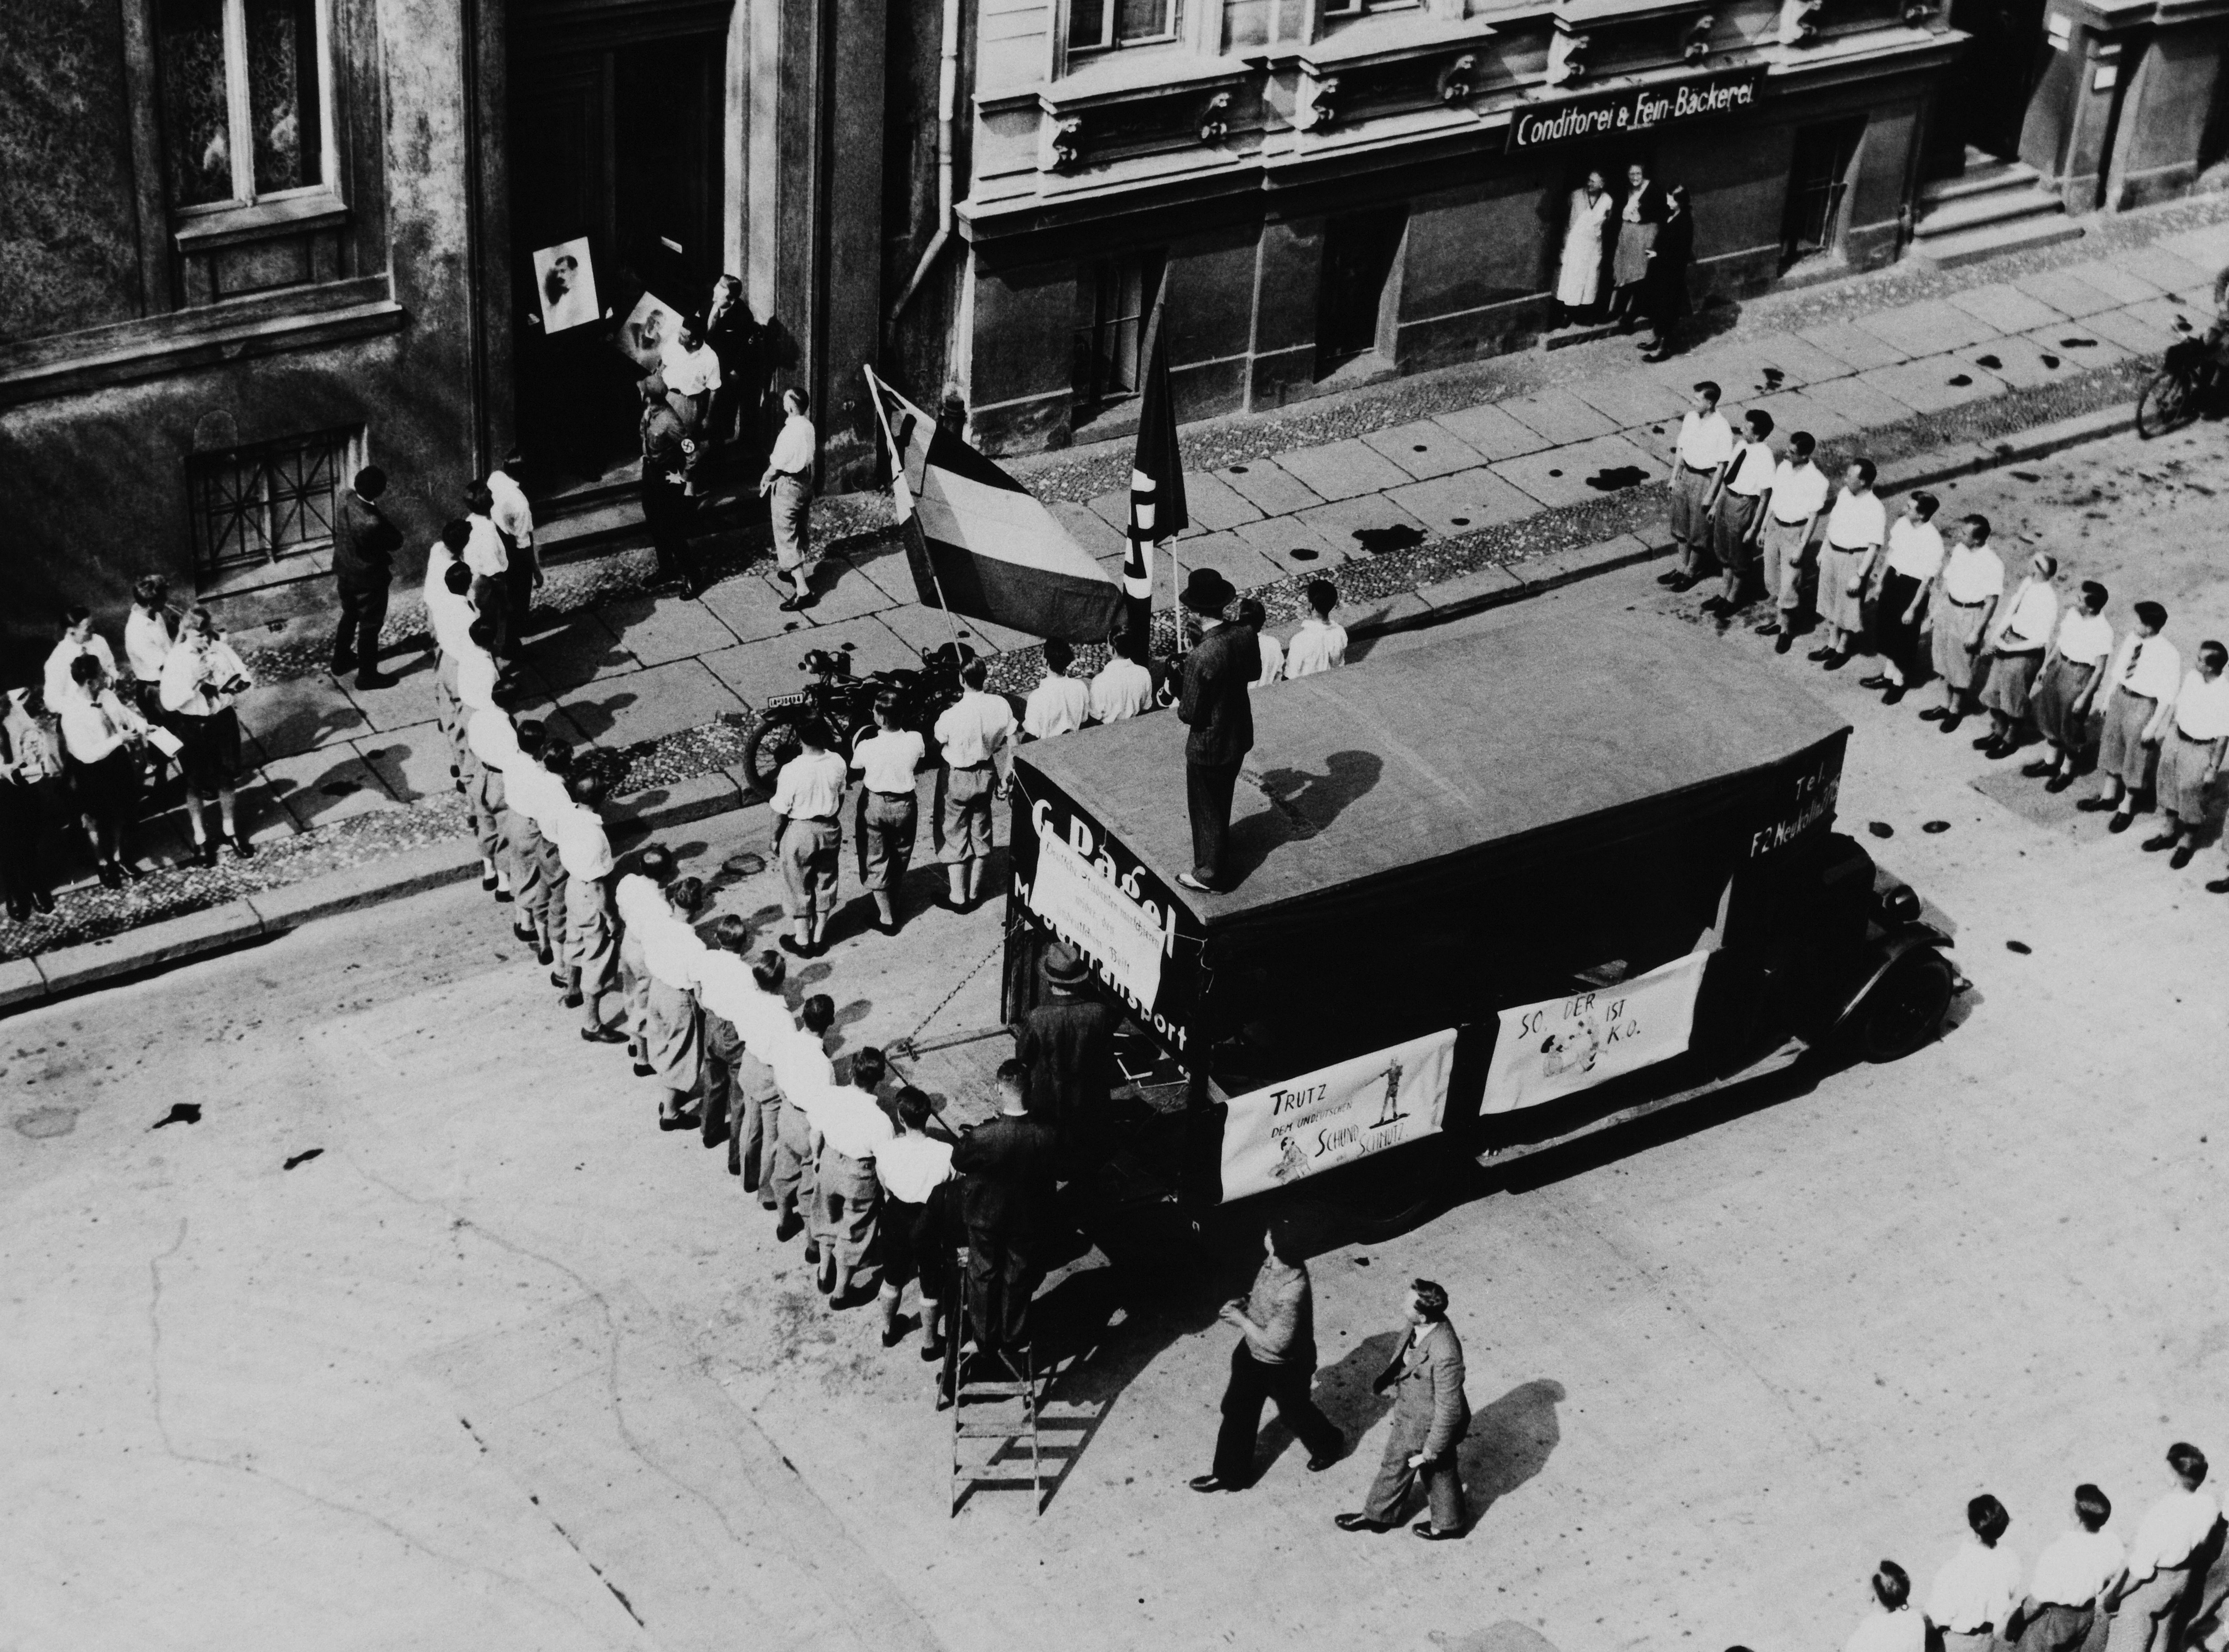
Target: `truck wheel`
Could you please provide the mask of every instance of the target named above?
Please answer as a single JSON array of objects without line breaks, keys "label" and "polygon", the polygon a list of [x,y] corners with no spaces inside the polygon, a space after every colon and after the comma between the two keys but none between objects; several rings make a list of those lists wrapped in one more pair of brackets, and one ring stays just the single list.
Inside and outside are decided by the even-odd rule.
[{"label": "truck wheel", "polygon": [[754,790],[762,797],[771,797],[781,766],[799,753],[800,747],[794,722],[787,717],[765,718],[755,724],[748,738],[743,756],[743,769]]},{"label": "truck wheel", "polygon": [[1859,1009],[1854,1039],[1856,1053],[1870,1063],[1898,1061],[1918,1050],[1938,1035],[1954,992],[1955,976],[1947,961],[1931,949],[1920,949],[1900,957],[1879,980]]}]

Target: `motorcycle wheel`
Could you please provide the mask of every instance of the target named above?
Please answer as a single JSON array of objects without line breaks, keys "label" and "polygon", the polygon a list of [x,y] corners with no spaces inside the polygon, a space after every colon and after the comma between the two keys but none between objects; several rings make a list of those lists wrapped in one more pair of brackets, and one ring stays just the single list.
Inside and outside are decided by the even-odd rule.
[{"label": "motorcycle wheel", "polygon": [[2136,426],[2141,437],[2149,440],[2181,427],[2197,415],[2198,400],[2194,386],[2181,375],[2163,370],[2154,374],[2141,394],[2136,408]]},{"label": "motorcycle wheel", "polygon": [[800,748],[794,720],[787,717],[763,718],[755,725],[746,742],[742,767],[751,787],[762,797],[772,796],[780,768],[799,752]]}]

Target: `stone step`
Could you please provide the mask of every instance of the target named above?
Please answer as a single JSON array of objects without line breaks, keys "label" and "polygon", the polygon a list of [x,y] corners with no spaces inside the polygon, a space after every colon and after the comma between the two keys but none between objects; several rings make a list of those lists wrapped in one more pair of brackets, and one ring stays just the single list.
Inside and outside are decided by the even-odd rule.
[{"label": "stone step", "polygon": [[2036,182],[2039,176],[2033,168],[2019,162],[1992,161],[1982,167],[1970,167],[1960,176],[1937,180],[1924,184],[1919,193],[1920,202],[1928,206],[2006,189],[2023,188]]},{"label": "stone step", "polygon": [[2057,196],[2032,184],[1964,196],[1935,207],[1917,219],[1914,228],[1915,237],[1923,241],[1933,237],[2028,217],[2064,216],[2064,205]]},{"label": "stone step", "polygon": [[1946,268],[2013,251],[2027,249],[2083,237],[2085,229],[2060,214],[1988,223],[1913,242],[1909,255],[1916,260]]}]

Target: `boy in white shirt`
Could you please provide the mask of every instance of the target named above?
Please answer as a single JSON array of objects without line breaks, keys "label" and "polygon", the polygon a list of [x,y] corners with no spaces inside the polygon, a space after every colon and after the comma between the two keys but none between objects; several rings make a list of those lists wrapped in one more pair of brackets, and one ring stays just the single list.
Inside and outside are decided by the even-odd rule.
[{"label": "boy in white shirt", "polygon": [[1135,646],[1127,632],[1119,631],[1109,638],[1109,659],[1091,681],[1089,691],[1091,721],[1104,724],[1136,716],[1153,707],[1154,691],[1151,671],[1133,656]]},{"label": "boy in white shirt", "polygon": [[1041,740],[1077,731],[1090,719],[1089,686],[1068,675],[1074,660],[1074,649],[1067,641],[1055,637],[1042,645],[1044,676],[1031,690],[1025,701],[1022,730],[1028,738]]},{"label": "boy in white shirt", "polygon": [[851,767],[864,781],[856,807],[854,839],[861,883],[869,893],[877,914],[877,927],[887,935],[899,930],[893,902],[909,869],[917,835],[916,776],[925,757],[925,743],[920,733],[900,727],[898,696],[887,690],[877,696],[873,708],[877,729],[855,745]]},{"label": "boy in white shirt", "polygon": [[1348,641],[1346,631],[1330,619],[1339,598],[1334,584],[1327,579],[1311,580],[1304,592],[1311,613],[1303,619],[1285,654],[1285,674],[1291,680],[1344,665]]},{"label": "boy in white shirt", "polygon": [[1682,593],[1701,581],[1709,551],[1711,514],[1728,465],[1734,454],[1735,442],[1731,428],[1718,408],[1721,390],[1716,382],[1705,380],[1694,384],[1693,407],[1683,417],[1670,454],[1673,473],[1669,531],[1680,558],[1678,569],[1659,577],[1659,583]]},{"label": "boy in white shirt", "polygon": [[1801,596],[1802,574],[1811,538],[1828,498],[1831,484],[1813,460],[1816,440],[1808,432],[1797,431],[1789,437],[1787,456],[1776,466],[1772,481],[1760,510],[1759,539],[1767,592],[1777,613],[1756,627],[1757,634],[1776,636],[1775,652],[1786,653],[1792,646]]}]

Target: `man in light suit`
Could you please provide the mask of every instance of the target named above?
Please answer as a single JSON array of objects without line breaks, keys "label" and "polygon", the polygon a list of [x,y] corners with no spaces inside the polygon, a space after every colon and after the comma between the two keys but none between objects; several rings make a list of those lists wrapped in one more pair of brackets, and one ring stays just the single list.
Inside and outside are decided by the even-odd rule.
[{"label": "man in light suit", "polygon": [[1372,1385],[1375,1392],[1397,1389],[1391,1437],[1363,1512],[1339,1514],[1334,1522],[1344,1531],[1384,1533],[1397,1524],[1411,1490],[1421,1478],[1428,1497],[1430,1517],[1412,1526],[1413,1533],[1428,1540],[1447,1540],[1464,1534],[1467,1514],[1455,1453],[1472,1417],[1463,1391],[1464,1368],[1461,1343],[1446,1318],[1449,1298],[1443,1287],[1422,1278],[1412,1282],[1408,1306],[1409,1339]]}]

